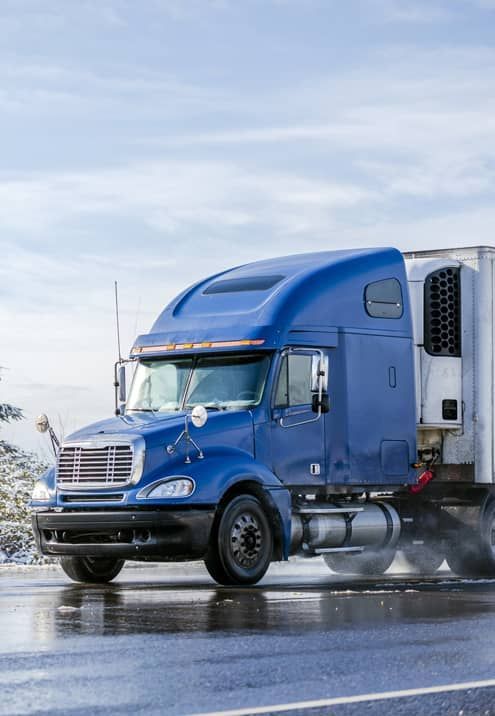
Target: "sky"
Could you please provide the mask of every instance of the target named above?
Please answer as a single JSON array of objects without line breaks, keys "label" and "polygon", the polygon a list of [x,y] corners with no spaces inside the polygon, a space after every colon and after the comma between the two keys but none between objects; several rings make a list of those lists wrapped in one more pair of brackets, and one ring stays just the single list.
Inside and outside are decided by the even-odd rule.
[{"label": "sky", "polygon": [[23,408],[26,420],[1,430],[2,437],[44,454],[48,440],[34,431],[33,420],[40,412],[48,413],[56,430],[64,434],[113,412],[113,364],[116,358],[113,282],[119,282],[123,352],[128,353],[136,334],[148,331],[163,306],[184,287],[202,277],[237,264],[278,255],[340,248],[393,245],[403,250],[495,243],[495,0],[141,0],[0,0],[0,400]]}]

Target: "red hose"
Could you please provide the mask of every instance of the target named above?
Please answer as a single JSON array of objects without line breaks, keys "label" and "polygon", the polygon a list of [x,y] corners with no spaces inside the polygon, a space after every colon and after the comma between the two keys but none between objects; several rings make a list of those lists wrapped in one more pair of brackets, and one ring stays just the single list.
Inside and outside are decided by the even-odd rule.
[{"label": "red hose", "polygon": [[425,470],[420,476],[416,485],[411,485],[409,488],[409,492],[412,494],[417,494],[421,492],[429,483],[434,477],[434,473],[430,470]]}]

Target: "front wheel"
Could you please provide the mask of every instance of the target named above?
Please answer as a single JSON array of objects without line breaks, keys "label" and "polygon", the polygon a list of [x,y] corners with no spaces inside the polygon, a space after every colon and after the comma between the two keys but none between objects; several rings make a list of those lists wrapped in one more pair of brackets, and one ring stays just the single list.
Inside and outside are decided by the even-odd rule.
[{"label": "front wheel", "polygon": [[214,580],[224,585],[244,585],[255,584],[263,577],[271,561],[273,549],[273,535],[266,513],[261,503],[256,497],[249,495],[240,495],[227,504],[221,515],[219,522],[213,531],[208,552],[205,558],[205,566]]},{"label": "front wheel", "polygon": [[84,557],[73,556],[69,557],[61,557],[60,562],[61,566],[66,575],[74,581],[85,583],[107,583],[114,579],[120,572],[124,565],[125,561],[121,559]]}]

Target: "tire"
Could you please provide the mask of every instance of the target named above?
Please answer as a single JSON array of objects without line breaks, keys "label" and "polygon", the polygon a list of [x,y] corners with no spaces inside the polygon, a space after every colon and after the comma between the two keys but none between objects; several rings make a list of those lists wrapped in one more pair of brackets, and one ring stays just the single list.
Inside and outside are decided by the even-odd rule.
[{"label": "tire", "polygon": [[447,563],[451,571],[458,576],[465,577],[471,577],[482,576],[482,570],[481,566],[477,561],[474,554],[469,550],[465,550],[460,546],[452,544],[450,547],[446,557]]},{"label": "tire", "polygon": [[439,569],[445,558],[445,549],[440,545],[419,545],[415,547],[411,545],[403,549],[403,555],[412,572],[420,574],[433,574]]},{"label": "tire", "polygon": [[74,581],[85,583],[107,583],[114,579],[120,572],[124,566],[125,560],[110,558],[99,558],[71,556],[72,557],[61,557],[60,564],[66,575]]},{"label": "tire", "polygon": [[269,521],[261,502],[256,497],[249,495],[240,495],[227,504],[221,515],[217,526],[213,531],[208,552],[205,558],[205,566],[214,580],[223,585],[248,585],[257,583],[264,575],[271,561],[273,550],[273,536]]},{"label": "tire", "polygon": [[495,500],[491,499],[486,505],[480,517],[478,526],[473,530],[466,530],[460,534],[458,541],[451,540],[447,556],[447,561],[450,569],[459,576],[472,577],[495,576]]},{"label": "tire", "polygon": [[332,553],[324,554],[324,559],[328,567],[338,574],[352,574],[364,576],[373,575],[382,575],[391,566],[396,554],[394,549],[384,549],[377,551],[365,551],[361,553]]}]

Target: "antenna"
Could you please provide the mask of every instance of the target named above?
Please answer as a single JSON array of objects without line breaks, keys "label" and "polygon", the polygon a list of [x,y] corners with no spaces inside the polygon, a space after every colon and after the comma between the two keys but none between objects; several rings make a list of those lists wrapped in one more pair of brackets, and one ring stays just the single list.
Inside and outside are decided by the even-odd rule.
[{"label": "antenna", "polygon": [[129,361],[123,360],[121,352],[120,329],[118,294],[118,282],[114,280],[115,298],[116,328],[118,355],[118,359],[114,366],[114,377],[115,399],[115,414],[120,417],[121,413],[121,407],[119,407],[119,398],[122,403],[125,403],[125,364]]},{"label": "antenna", "polygon": [[122,361],[121,349],[120,334],[119,315],[118,292],[118,285],[117,281],[114,282],[115,292],[115,300],[116,322],[117,343],[118,351],[118,358],[120,364]]}]

